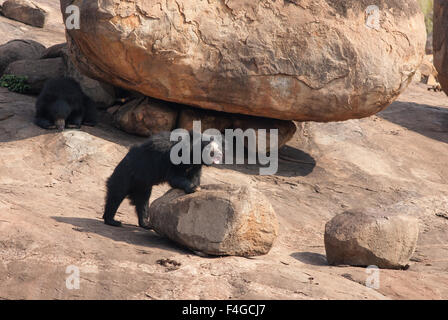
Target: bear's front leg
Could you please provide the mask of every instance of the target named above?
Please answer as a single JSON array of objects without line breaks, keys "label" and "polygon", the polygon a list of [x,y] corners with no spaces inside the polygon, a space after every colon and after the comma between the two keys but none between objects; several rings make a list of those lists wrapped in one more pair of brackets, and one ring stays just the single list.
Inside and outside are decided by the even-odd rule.
[{"label": "bear's front leg", "polygon": [[72,118],[68,120],[67,121],[67,128],[70,129],[81,129],[82,117],[80,116]]},{"label": "bear's front leg", "polygon": [[56,129],[56,125],[52,122],[44,118],[38,117],[36,117],[35,120],[35,124],[44,129]]},{"label": "bear's front leg", "polygon": [[74,129],[80,129],[82,124],[82,115],[80,114],[72,114],[67,120],[67,128]]},{"label": "bear's front leg", "polygon": [[194,193],[198,188],[198,186],[196,185],[190,180],[185,177],[180,176],[176,176],[172,178],[171,178],[169,182],[170,186],[173,188],[181,189],[185,191],[188,194]]}]

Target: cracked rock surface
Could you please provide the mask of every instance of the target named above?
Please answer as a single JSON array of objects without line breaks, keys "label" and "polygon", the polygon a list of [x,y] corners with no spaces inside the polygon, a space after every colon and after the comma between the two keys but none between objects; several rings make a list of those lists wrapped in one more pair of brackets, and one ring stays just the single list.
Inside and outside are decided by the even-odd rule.
[{"label": "cracked rock surface", "polygon": [[[371,3],[367,1],[334,1],[318,0],[276,1],[199,1],[187,0],[165,1],[152,0],[106,1],[74,1],[81,5],[81,30],[70,30],[67,34],[72,56],[79,67],[91,76],[159,99],[186,104],[207,109],[289,120],[335,121],[368,116],[385,108],[403,91],[422,60],[426,41],[424,20],[415,0],[377,1],[379,10],[379,29],[366,27],[370,17],[364,12]],[[61,0],[62,13],[73,0]]]}]

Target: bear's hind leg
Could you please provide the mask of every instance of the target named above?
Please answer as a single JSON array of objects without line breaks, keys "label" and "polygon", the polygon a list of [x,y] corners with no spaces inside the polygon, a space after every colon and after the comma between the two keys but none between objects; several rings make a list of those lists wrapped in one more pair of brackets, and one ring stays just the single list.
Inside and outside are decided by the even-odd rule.
[{"label": "bear's hind leg", "polygon": [[110,188],[108,189],[106,200],[105,211],[103,217],[105,224],[117,227],[121,227],[122,223],[114,219],[116,212],[118,209],[120,205],[126,196],[126,194],[120,190],[114,190]]},{"label": "bear's hind leg", "polygon": [[132,191],[129,196],[131,200],[133,205],[135,205],[138,218],[138,222],[139,226],[145,229],[151,229],[151,227],[145,222],[145,218],[147,218],[149,206],[149,199],[152,191],[152,187],[144,187],[140,188],[137,188]]}]

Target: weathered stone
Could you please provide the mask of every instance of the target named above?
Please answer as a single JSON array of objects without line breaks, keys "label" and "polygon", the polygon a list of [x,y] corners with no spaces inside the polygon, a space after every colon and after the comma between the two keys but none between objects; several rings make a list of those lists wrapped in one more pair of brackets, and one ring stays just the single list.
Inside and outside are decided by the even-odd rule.
[{"label": "weathered stone", "polygon": [[226,129],[232,128],[233,122],[232,115],[227,113],[191,108],[185,107],[187,108],[183,108],[179,115],[178,127],[188,130],[193,130],[193,121],[201,121],[201,128],[202,132],[208,129],[216,129],[222,132]]},{"label": "weathered stone", "polygon": [[[295,1],[202,1],[180,0],[175,3],[152,1],[92,0],[83,2],[81,8],[81,29],[68,30],[67,35],[71,55],[82,70],[92,77],[160,99],[213,110],[288,120],[334,121],[369,116],[385,108],[405,89],[421,61],[425,50],[426,34],[424,19],[416,0],[379,0],[375,2],[379,9],[378,27],[371,23],[375,15],[365,14],[370,2],[354,0],[346,1],[311,0]],[[61,0],[61,8],[64,15],[67,6],[72,4],[72,0]]]},{"label": "weathered stone", "polygon": [[178,114],[178,110],[171,103],[149,98],[142,98],[133,100],[122,106],[119,110],[115,112],[114,123],[121,129],[129,133],[145,136],[149,136],[162,131],[170,131],[175,129]]},{"label": "weathered stone", "polygon": [[47,13],[44,9],[38,6],[35,2],[28,0],[8,0],[3,3],[2,8],[2,12],[5,17],[19,21],[32,26],[37,27],[43,28],[45,24]]},{"label": "weathered stone", "polygon": [[149,222],[156,232],[167,237],[176,242],[193,250],[212,255],[222,255],[253,256],[267,254],[271,248],[278,232],[278,222],[274,211],[268,200],[259,192],[249,186],[223,185],[206,185],[201,187],[200,191],[187,195],[183,191],[176,189],[171,190],[151,204],[149,211]]},{"label": "weathered stone", "polygon": [[408,264],[409,260],[414,252],[417,244],[419,229],[418,220],[405,215],[391,214],[393,215],[385,215],[378,213],[346,212],[336,216],[325,225],[325,245],[327,260],[330,265],[341,265],[364,266],[374,265],[380,268],[387,268],[396,269],[405,268]]},{"label": "weathered stone", "polygon": [[12,40],[0,46],[0,77],[9,64],[15,61],[20,60],[28,59],[30,60],[37,59],[41,56],[45,49],[45,47],[39,43],[35,41],[31,40]]},{"label": "weathered stone", "polygon": [[30,93],[38,94],[42,89],[46,80],[52,78],[63,77],[65,68],[64,67],[64,63],[62,58],[55,58],[51,59],[31,60],[19,60],[12,63],[5,70],[4,74],[11,74],[17,76],[23,76],[27,77],[27,81],[30,86]]},{"label": "weathered stone", "polygon": [[67,48],[67,43],[59,43],[61,44],[57,44],[50,47],[45,50],[40,57],[40,59],[45,59],[63,57],[64,55],[64,50],[68,49]]},{"label": "weathered stone", "polygon": [[448,94],[448,2],[443,0],[434,0],[434,28],[433,35],[434,61],[434,65],[438,72],[438,79],[444,91]]}]

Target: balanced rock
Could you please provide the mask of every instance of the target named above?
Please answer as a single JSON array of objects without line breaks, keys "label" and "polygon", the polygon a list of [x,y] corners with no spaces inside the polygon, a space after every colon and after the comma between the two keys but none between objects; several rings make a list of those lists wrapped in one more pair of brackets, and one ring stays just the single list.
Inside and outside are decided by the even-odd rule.
[{"label": "balanced rock", "polygon": [[325,225],[325,245],[327,260],[330,265],[341,265],[364,266],[374,265],[380,268],[400,269],[406,267],[416,247],[419,233],[419,226],[417,220],[408,216],[399,214],[385,215],[378,213],[346,212],[336,216]]},{"label": "balanced rock", "polygon": [[434,65],[438,72],[438,79],[444,91],[448,94],[448,2],[444,0],[434,0],[434,25],[433,38],[434,60]]},{"label": "balanced rock", "polygon": [[259,192],[248,186],[222,185],[206,185],[201,187],[200,191],[187,195],[183,191],[176,189],[170,190],[163,196],[152,203],[149,210],[149,223],[157,233],[163,235],[176,242],[193,250],[212,255],[222,255],[253,256],[266,254],[270,251],[278,232],[278,224],[275,212],[267,199]]},{"label": "balanced rock", "polygon": [[38,59],[42,55],[45,50],[44,46],[37,42],[32,40],[12,40],[0,46],[0,77],[9,64],[15,61],[19,60],[30,59],[28,60]]},{"label": "balanced rock", "polygon": [[47,17],[47,12],[33,1],[27,0],[6,0],[2,6],[2,12],[5,17],[16,20],[35,27],[43,28]]},{"label": "balanced rock", "polygon": [[[285,1],[268,0],[264,1],[202,1],[184,0],[162,2],[153,0],[142,1],[92,0],[82,2],[80,29],[67,30],[70,53],[81,69],[91,77],[159,99],[220,111],[287,120],[335,121],[369,116],[387,107],[406,87],[419,65],[425,52],[426,34],[424,18],[416,0],[377,0],[373,4],[358,0],[340,1],[317,0]],[[66,7],[72,4],[73,0],[61,0],[61,11],[67,19]]]},{"label": "balanced rock", "polygon": [[30,60],[19,60],[12,63],[7,67],[4,73],[13,75],[26,77],[27,81],[30,86],[30,93],[38,94],[42,89],[46,81],[51,78],[64,77],[65,68],[64,63],[62,58],[54,58],[52,59]]},{"label": "balanced rock", "polygon": [[150,136],[159,132],[168,131],[175,129],[178,113],[177,108],[171,103],[150,98],[141,98],[132,100],[121,107],[115,112],[114,119],[115,125],[126,132],[143,136]]}]

